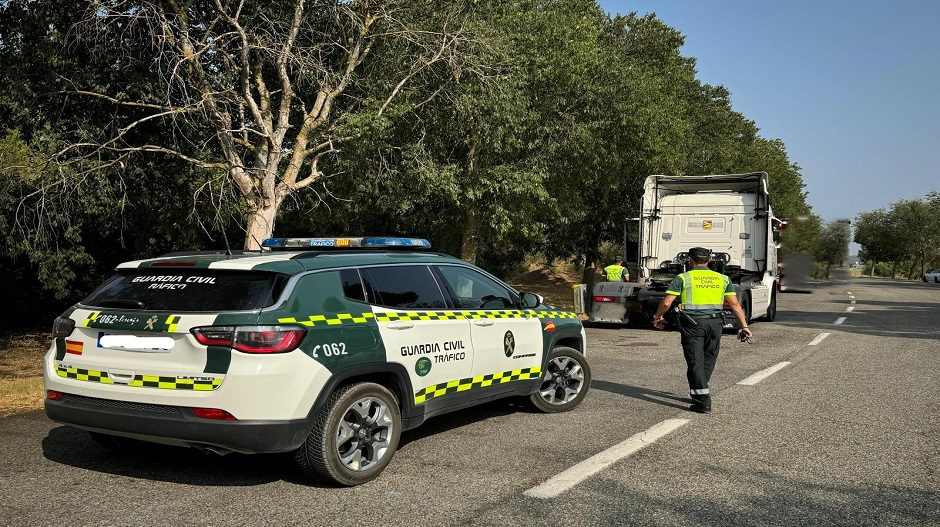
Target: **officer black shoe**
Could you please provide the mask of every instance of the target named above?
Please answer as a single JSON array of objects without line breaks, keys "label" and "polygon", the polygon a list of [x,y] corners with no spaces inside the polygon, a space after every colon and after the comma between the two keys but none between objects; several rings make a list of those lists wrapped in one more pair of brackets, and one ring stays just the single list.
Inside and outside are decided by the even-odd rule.
[{"label": "officer black shoe", "polygon": [[693,404],[688,408],[693,412],[706,414],[711,412],[711,407],[698,404]]}]

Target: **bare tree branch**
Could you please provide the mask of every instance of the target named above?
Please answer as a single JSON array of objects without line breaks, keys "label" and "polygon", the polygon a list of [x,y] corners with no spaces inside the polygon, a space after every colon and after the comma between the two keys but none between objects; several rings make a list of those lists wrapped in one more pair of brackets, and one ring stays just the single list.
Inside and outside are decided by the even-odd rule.
[{"label": "bare tree branch", "polygon": [[[89,0],[90,8],[83,24],[75,31],[95,32],[110,28],[131,38],[149,37],[161,93],[153,100],[127,100],[110,92],[78,87],[70,94],[91,98],[115,108],[122,121],[100,137],[81,137],[56,153],[57,160],[73,157],[101,167],[135,153],[154,153],[175,157],[212,174],[193,197],[205,195],[213,203],[219,203],[215,185],[221,169],[247,207],[246,247],[272,234],[278,207],[298,192],[329,176],[330,160],[340,154],[340,145],[359,140],[369,129],[370,120],[386,119],[390,107],[409,90],[419,86],[432,94],[409,104],[412,109],[428,103],[472,60],[474,41],[453,18],[449,6],[413,0],[372,0],[365,2],[337,2],[333,0],[295,0],[285,9],[271,9],[262,4],[240,0],[216,0],[200,3],[178,0]],[[144,125],[169,128],[164,143],[145,131]],[[385,67],[368,67],[373,62]]]}]

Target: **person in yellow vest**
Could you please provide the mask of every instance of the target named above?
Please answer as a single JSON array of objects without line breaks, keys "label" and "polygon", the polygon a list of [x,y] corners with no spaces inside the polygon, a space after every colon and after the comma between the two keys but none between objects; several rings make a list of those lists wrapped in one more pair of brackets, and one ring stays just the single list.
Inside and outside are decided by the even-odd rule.
[{"label": "person in yellow vest", "polygon": [[616,261],[612,264],[604,268],[605,277],[607,281],[623,281],[628,282],[630,279],[629,271],[624,265],[625,261],[622,260]]},{"label": "person in yellow vest", "polygon": [[692,267],[688,272],[677,275],[670,284],[653,318],[653,325],[660,330],[665,327],[664,315],[676,298],[680,298],[681,316],[677,317],[683,350],[687,366],[687,376],[692,402],[689,410],[700,413],[709,413],[712,407],[708,384],[718,356],[723,326],[723,303],[726,299],[741,328],[737,334],[742,341],[749,341],[752,333],[728,276],[710,270],[707,266],[711,259],[711,250],[695,246],[689,250],[688,255]]}]

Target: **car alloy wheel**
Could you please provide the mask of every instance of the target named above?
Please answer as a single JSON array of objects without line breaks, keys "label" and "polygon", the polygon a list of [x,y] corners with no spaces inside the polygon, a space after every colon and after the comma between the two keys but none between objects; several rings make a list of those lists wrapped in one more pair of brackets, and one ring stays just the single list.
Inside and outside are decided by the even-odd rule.
[{"label": "car alloy wheel", "polygon": [[318,415],[309,436],[296,452],[295,459],[302,472],[308,476],[348,486],[358,485],[376,478],[389,463],[398,447],[402,427],[400,409],[396,396],[385,387],[376,383],[363,382],[346,386],[334,392]]},{"label": "car alloy wheel", "polygon": [[530,398],[531,402],[540,410],[546,412],[557,412],[566,411],[578,405],[587,392],[591,378],[590,368],[584,356],[575,349],[564,346],[558,346],[552,351],[542,375],[539,388]]}]

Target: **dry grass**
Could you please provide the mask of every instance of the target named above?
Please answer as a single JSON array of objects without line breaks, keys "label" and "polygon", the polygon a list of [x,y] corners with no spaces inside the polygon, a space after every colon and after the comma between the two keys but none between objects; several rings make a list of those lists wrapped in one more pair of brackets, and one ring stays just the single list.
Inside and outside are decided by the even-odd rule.
[{"label": "dry grass", "polygon": [[13,415],[42,407],[44,398],[42,382],[42,364],[43,356],[50,343],[50,336],[46,333],[26,333],[0,338],[0,418]]},{"label": "dry grass", "polygon": [[574,295],[573,286],[579,284],[581,279],[581,270],[574,265],[563,261],[557,260],[547,265],[536,260],[530,260],[525,263],[525,271],[511,280],[510,284],[521,291],[525,291],[537,293],[545,299],[545,303],[563,310],[574,310]]}]

